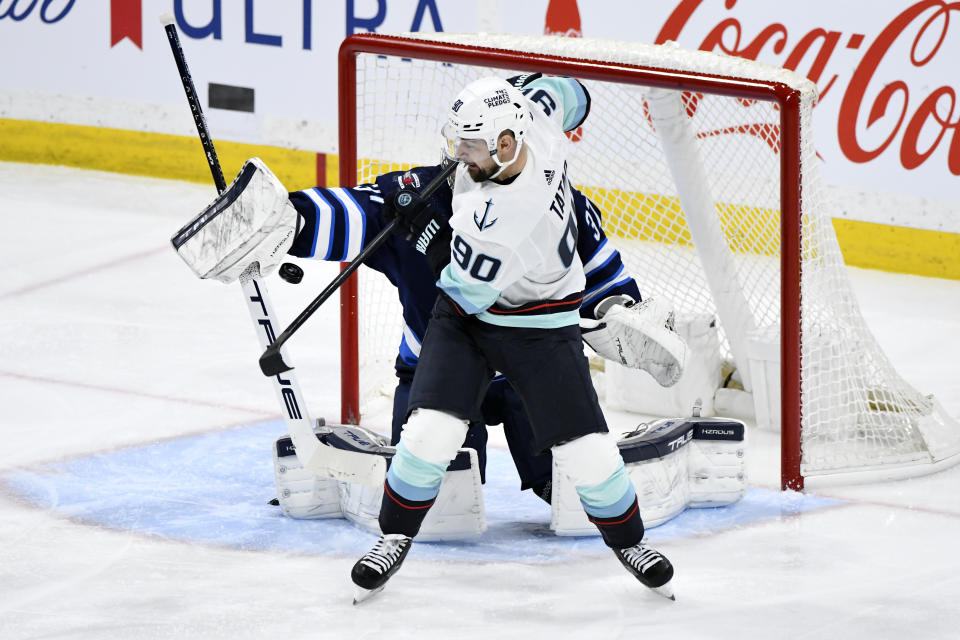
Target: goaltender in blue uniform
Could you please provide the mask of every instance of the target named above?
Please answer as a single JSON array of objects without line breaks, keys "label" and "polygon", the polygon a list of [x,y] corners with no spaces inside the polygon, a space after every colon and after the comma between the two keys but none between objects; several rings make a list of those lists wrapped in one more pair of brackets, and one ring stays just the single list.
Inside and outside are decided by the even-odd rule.
[{"label": "goaltender in blue uniform", "polygon": [[[383,207],[402,189],[416,189],[429,184],[442,168],[438,165],[382,174],[374,183],[348,188],[314,188],[290,193],[290,199],[304,223],[288,253],[296,257],[349,262],[388,224]],[[395,365],[398,381],[394,396],[391,440],[396,445],[407,417],[410,389],[428,322],[438,294],[436,278],[426,257],[400,234],[393,234],[363,265],[383,273],[396,288],[405,322]],[[477,415],[472,415],[463,446],[477,450],[481,476],[485,479],[487,425],[501,425],[521,481],[521,490],[531,489],[549,503],[552,460],[549,451],[535,451],[531,428],[519,397],[503,376],[494,376]],[[624,296],[637,302],[642,298],[636,283],[624,267],[619,253],[602,230],[600,209],[577,189],[571,189],[578,233],[576,249],[587,276],[579,314],[592,321],[598,303],[613,296]],[[590,111],[589,93],[575,79],[531,74],[510,79],[549,117],[559,104],[564,114],[563,129],[570,132],[581,125]],[[433,211],[451,213],[452,190],[446,183],[431,196],[427,204]]]},{"label": "goaltender in blue uniform", "polygon": [[622,564],[643,584],[671,599],[673,567],[662,554],[645,544],[643,524],[634,488],[627,474],[614,436],[609,433],[592,382],[581,340],[578,312],[584,300],[585,271],[577,250],[578,230],[567,166],[568,141],[563,134],[565,114],[560,108],[544,114],[511,83],[491,77],[472,82],[453,100],[443,131],[448,155],[458,162],[450,220],[418,201],[415,191],[402,191],[386,202],[419,251],[426,255],[441,290],[427,328],[409,395],[408,414],[385,484],[379,519],[382,537],[352,568],[356,603],[380,591],[402,563],[438,491],[447,467],[464,441],[470,421],[476,418],[493,374],[502,372],[520,398],[531,425],[534,452],[550,450],[559,469],[570,479],[587,514]]}]

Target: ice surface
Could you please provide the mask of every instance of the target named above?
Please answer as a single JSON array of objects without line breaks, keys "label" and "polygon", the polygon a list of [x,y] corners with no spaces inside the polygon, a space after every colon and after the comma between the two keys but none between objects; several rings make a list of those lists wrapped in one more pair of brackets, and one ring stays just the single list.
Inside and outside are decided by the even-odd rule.
[{"label": "ice surface", "polygon": [[[267,550],[362,556],[377,539],[343,519],[300,521],[282,516],[279,508],[266,504],[275,494],[271,454],[275,440],[286,432],[282,419],[258,424],[77,458],[2,474],[0,479],[10,490],[35,505],[87,523],[190,542],[216,544],[251,550]],[[559,538],[550,529],[550,507],[528,492],[518,495],[520,481],[509,453],[492,449],[487,465],[488,479],[484,487],[488,531],[480,537],[461,542],[417,544],[420,556],[441,559],[458,558],[489,562],[555,562],[566,553],[608,554],[599,537]],[[686,538],[795,513],[837,505],[843,502],[817,496],[752,487],[739,503],[725,508],[689,509],[673,519],[648,531],[651,541]]]},{"label": "ice surface", "polygon": [[[0,318],[0,638],[640,638],[960,638],[960,554],[960,468],[906,481],[817,490],[802,495],[777,492],[778,436],[750,430],[750,490],[744,500],[733,508],[692,510],[649,533],[677,567],[675,603],[646,592],[594,538],[558,538],[549,531],[549,510],[530,494],[521,494],[501,434],[493,432],[486,498],[490,530],[475,542],[415,544],[401,572],[377,598],[354,608],[348,568],[374,538],[344,521],[291,521],[265,503],[272,495],[271,443],[285,431],[270,388],[255,366],[259,350],[238,288],[197,281],[169,247],[168,237],[215,196],[212,187],[54,167],[0,163]],[[865,317],[903,377],[936,396],[951,415],[960,417],[960,283],[850,269]],[[327,304],[288,344],[314,415],[337,418],[339,398],[336,306]],[[334,265],[305,265],[306,279],[297,288],[272,278],[269,291],[282,317],[291,318],[334,276]],[[630,416],[614,415],[610,422],[629,427]]]}]

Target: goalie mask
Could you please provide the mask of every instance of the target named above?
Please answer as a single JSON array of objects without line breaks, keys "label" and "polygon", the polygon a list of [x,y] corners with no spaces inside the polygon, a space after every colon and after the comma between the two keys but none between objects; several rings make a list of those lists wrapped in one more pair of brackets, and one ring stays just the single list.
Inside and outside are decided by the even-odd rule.
[{"label": "goalie mask", "polygon": [[[527,130],[533,120],[525,98],[518,90],[500,78],[488,77],[472,82],[458,94],[448,114],[448,119],[441,132],[446,141],[445,156],[474,162],[488,154],[499,168],[490,178],[495,178],[518,158]],[[513,157],[503,163],[497,156],[497,145],[500,134],[508,130],[512,132],[517,144]]]}]

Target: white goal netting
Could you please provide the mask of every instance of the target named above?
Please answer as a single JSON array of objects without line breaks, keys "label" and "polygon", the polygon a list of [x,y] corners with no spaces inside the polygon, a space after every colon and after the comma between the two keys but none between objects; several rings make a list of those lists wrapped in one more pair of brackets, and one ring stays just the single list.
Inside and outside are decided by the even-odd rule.
[{"label": "white goal netting", "polygon": [[[450,100],[466,83],[485,75],[507,76],[542,69],[543,56],[583,62],[593,106],[583,127],[572,136],[569,176],[601,210],[604,230],[617,247],[644,294],[669,298],[682,314],[711,314],[718,320],[720,357],[739,369],[748,391],[751,387],[751,346],[758,340],[777,343],[781,334],[781,217],[784,175],[799,176],[800,254],[800,413],[791,424],[799,424],[803,476],[907,467],[920,469],[955,457],[960,448],[960,430],[932,398],[915,390],[897,374],[865,325],[851,289],[831,221],[830,204],[821,185],[812,131],[812,110],[817,96],[814,85],[795,73],[746,60],[676,47],[543,36],[412,34],[419,40],[454,43],[479,49],[470,63],[424,60],[413,53],[398,55],[358,54],[356,65],[356,123],[357,183],[370,182],[381,172],[440,161],[440,129]],[[362,402],[392,388],[392,366],[403,326],[395,291],[368,270],[361,270],[359,323]],[[785,143],[780,107],[759,90],[756,98],[744,97],[752,83],[779,83],[795,90],[800,100],[800,158],[785,175],[780,155]],[[675,90],[646,86],[624,79],[630,68],[668,71]],[[720,80],[684,90],[691,75],[736,80],[735,98]],[[776,378],[776,398],[787,392]],[[795,282],[798,274],[787,272],[787,282]],[[498,54],[492,63],[484,51]]]}]

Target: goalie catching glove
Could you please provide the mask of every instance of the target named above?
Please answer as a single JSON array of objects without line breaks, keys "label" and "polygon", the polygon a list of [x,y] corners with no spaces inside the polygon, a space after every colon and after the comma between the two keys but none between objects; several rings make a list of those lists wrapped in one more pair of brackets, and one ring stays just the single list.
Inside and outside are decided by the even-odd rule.
[{"label": "goalie catching glove", "polygon": [[452,233],[449,223],[449,215],[443,215],[436,212],[427,201],[422,198],[418,191],[410,188],[405,188],[386,198],[383,214],[387,222],[397,219],[397,232],[403,234],[407,242],[413,244],[416,249],[427,257],[435,276],[439,277],[440,273],[450,260],[450,245]]},{"label": "goalie catching glove", "polygon": [[647,299],[637,303],[626,296],[613,296],[602,301],[595,309],[596,320],[580,320],[582,339],[602,357],[618,362],[627,367],[644,370],[651,374],[660,385],[668,387],[676,383],[682,374],[686,358],[686,344],[673,328],[674,313],[669,304],[655,299]]},{"label": "goalie catching glove", "polygon": [[244,164],[235,180],[212,204],[179,231],[171,240],[179,255],[200,278],[217,280],[227,283],[233,282],[254,262],[258,263],[260,275],[266,275],[283,260],[299,230],[299,216],[289,200],[287,191],[282,184],[259,158],[252,158]]}]

